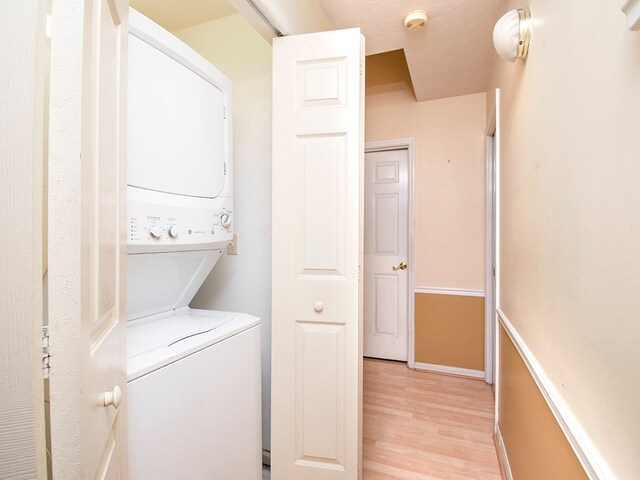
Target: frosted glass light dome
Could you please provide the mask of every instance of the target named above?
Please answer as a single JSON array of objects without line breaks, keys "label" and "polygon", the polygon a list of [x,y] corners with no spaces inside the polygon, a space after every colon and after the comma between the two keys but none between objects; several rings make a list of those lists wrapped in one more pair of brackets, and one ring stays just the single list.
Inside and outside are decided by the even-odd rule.
[{"label": "frosted glass light dome", "polygon": [[530,11],[527,7],[526,9],[518,9],[511,10],[504,14],[496,23],[493,33],[493,40],[496,51],[500,57],[508,61],[513,62],[517,58],[525,58],[528,52],[531,33],[531,15]]}]

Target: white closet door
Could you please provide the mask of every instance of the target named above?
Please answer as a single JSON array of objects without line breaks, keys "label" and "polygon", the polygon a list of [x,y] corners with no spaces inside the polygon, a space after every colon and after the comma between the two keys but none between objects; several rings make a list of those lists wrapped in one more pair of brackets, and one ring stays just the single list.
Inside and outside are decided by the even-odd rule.
[{"label": "white closet door", "polygon": [[127,475],[124,422],[126,379],[126,292],[125,286],[126,236],[125,102],[128,0],[67,0],[53,3],[52,20],[50,155],[49,184],[49,308],[51,361],[50,390],[53,477],[59,479],[125,479]]},{"label": "white closet door", "polygon": [[363,62],[364,40],[358,28],[278,38],[274,40],[273,205],[272,427],[271,454],[273,480],[313,478],[320,480],[355,479],[359,477],[361,450],[362,283],[358,279],[362,256],[363,163]]}]

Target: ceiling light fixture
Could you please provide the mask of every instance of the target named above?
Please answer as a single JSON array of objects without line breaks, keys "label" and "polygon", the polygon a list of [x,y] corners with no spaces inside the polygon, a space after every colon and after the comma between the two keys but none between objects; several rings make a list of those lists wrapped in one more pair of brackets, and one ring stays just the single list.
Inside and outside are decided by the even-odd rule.
[{"label": "ceiling light fixture", "polygon": [[414,10],[406,15],[404,19],[404,26],[407,31],[413,32],[422,30],[428,21],[428,17],[426,11],[422,10]]},{"label": "ceiling light fixture", "polygon": [[525,59],[527,55],[529,47],[532,27],[531,12],[529,8],[511,10],[504,14],[496,23],[493,33],[493,38],[494,46],[499,56],[508,61],[513,62],[517,58]]}]

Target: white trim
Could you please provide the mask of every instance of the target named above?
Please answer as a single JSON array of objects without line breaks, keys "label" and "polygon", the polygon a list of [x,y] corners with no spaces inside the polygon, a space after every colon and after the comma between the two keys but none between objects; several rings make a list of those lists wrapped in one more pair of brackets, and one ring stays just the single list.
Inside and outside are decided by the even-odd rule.
[{"label": "white trim", "polygon": [[397,150],[406,149],[408,162],[408,238],[407,261],[408,267],[407,272],[408,276],[407,295],[407,366],[412,369],[415,368],[415,300],[413,295],[415,282],[415,208],[415,137],[401,138],[370,142],[365,143],[365,153],[378,151]]},{"label": "white trim", "polygon": [[485,208],[485,298],[484,333],[484,358],[485,380],[489,385],[494,382],[495,361],[494,357],[495,333],[495,289],[496,285],[494,276],[495,258],[495,239],[498,232],[494,232],[495,226],[495,209],[496,193],[495,174],[497,129],[495,105],[490,114],[490,118],[487,124],[485,140],[486,157],[485,166],[486,191]]},{"label": "white trim", "polygon": [[616,478],[586,433],[583,427],[551,380],[503,311],[499,307],[497,311],[499,320],[505,330],[523,359],[528,369],[575,453],[589,478],[593,480],[602,480]]},{"label": "white trim", "polygon": [[259,11],[263,15],[277,28],[278,31],[284,35],[295,35],[301,33],[294,23],[277,1],[269,0],[251,0],[255,6]]},{"label": "white trim", "polygon": [[478,370],[469,369],[457,367],[433,364],[419,362],[415,362],[415,369],[420,370],[462,376],[476,378],[480,379],[484,379],[484,371]]},{"label": "white trim", "polygon": [[450,295],[464,296],[481,297],[485,297],[485,290],[471,289],[445,288],[439,287],[419,286],[415,286],[413,290],[415,294],[416,293],[427,294]]},{"label": "white trim", "polygon": [[511,470],[508,457],[499,426],[500,425],[496,425],[495,429],[494,438],[495,447],[497,452],[500,465],[501,469],[501,473],[503,471],[505,475],[505,480],[513,480],[513,476]]},{"label": "white trim", "polygon": [[[501,116],[501,92],[499,88],[494,89],[495,111],[495,150],[494,154],[495,168],[495,183],[496,189],[494,198],[495,204],[495,228],[496,230],[494,252],[495,250],[495,295],[493,305],[496,307],[500,305],[501,285],[501,258],[500,254],[501,216]],[[493,347],[494,365],[495,365],[493,382],[494,386],[494,420],[496,427],[498,424],[500,401],[500,337],[498,334],[498,319],[494,310],[490,314],[493,321],[493,328],[494,332],[493,341]]]}]

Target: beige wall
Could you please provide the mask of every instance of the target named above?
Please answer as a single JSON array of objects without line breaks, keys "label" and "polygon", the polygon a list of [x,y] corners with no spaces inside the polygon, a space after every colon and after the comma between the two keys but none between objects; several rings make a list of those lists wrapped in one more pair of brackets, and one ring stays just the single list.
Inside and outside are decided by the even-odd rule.
[{"label": "beige wall", "polygon": [[576,418],[612,473],[605,478],[636,479],[640,473],[640,342],[640,32],[629,32],[618,2],[570,0],[507,1],[504,10],[530,4],[534,18],[534,32],[527,62],[497,63],[495,85],[502,87],[501,196],[501,306]]},{"label": "beige wall", "polygon": [[484,298],[480,297],[453,295],[423,294],[417,293],[415,297],[415,362],[451,366],[460,368],[480,371],[484,371]]},{"label": "beige wall", "polygon": [[193,307],[246,312],[260,317],[262,321],[263,409],[263,447],[268,449],[270,445],[270,374],[271,352],[270,342],[271,294],[270,285],[271,275],[271,46],[239,14],[174,32],[180,38],[208,59],[231,79],[233,84],[234,172],[234,230],[239,236],[239,255],[222,257],[192,302]]},{"label": "beige wall", "polygon": [[365,138],[367,142],[405,137],[416,137],[415,220],[416,285],[468,289],[484,289],[485,160],[484,149],[485,111],[485,93],[418,103],[406,82],[399,82],[368,86],[366,93]]},{"label": "beige wall", "polygon": [[499,390],[500,400],[499,424],[502,437],[508,454],[510,467],[513,478],[519,480],[557,479],[568,480],[586,480],[587,476],[584,471],[518,351],[504,329],[500,327],[500,386]]}]

